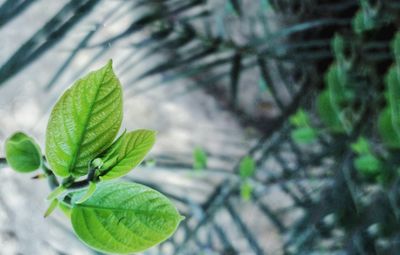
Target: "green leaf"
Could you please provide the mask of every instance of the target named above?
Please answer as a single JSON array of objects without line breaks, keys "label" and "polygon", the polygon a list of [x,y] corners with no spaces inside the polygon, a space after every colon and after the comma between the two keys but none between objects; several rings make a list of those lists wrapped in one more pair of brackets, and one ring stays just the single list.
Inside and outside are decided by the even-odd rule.
[{"label": "green leaf", "polygon": [[335,57],[336,60],[340,61],[344,60],[344,56],[345,46],[344,40],[342,36],[336,33],[332,41],[332,47]]},{"label": "green leaf", "polygon": [[97,155],[111,145],[120,127],[122,119],[122,91],[120,83],[118,79],[113,72],[111,59],[108,64],[99,70],[90,73],[86,76],[78,81],[62,95],[54,107],[51,113],[47,128],[46,137],[46,155],[51,167],[56,174],[62,177],[66,177],[71,175],[77,177],[87,174],[89,162]]},{"label": "green leaf", "polygon": [[310,118],[307,112],[300,108],[295,114],[290,117],[290,119],[289,119],[291,124],[297,127],[305,127],[310,126],[311,120],[310,122]]},{"label": "green leaf", "polygon": [[5,145],[6,158],[7,162],[12,169],[19,172],[26,173],[31,172],[37,170],[41,166],[42,162],[42,156],[40,148],[38,144],[32,138],[21,132],[17,132],[7,139]]},{"label": "green leaf", "polygon": [[253,186],[249,182],[245,182],[241,184],[240,188],[240,192],[241,198],[245,201],[250,201],[253,190]]},{"label": "green leaf", "polygon": [[90,182],[86,192],[78,201],[75,202],[78,204],[79,204],[84,202],[91,197],[96,190],[97,185],[96,184],[95,182]]},{"label": "green leaf", "polygon": [[183,218],[169,200],[165,196],[158,192],[145,186],[136,183],[108,182],[107,183],[99,184],[94,194],[82,204],[74,204],[85,193],[84,191],[73,193],[72,200],[73,205],[71,219],[72,225],[75,232],[80,239],[89,246],[98,251],[113,253],[124,254],[143,251],[165,240],[175,232],[180,222]]},{"label": "green leaf", "polygon": [[201,148],[200,147],[196,147],[193,152],[193,167],[195,170],[199,170],[207,168],[207,155],[205,151]]},{"label": "green leaf", "polygon": [[356,14],[353,19],[353,30],[358,34],[360,34],[366,31],[370,30],[374,28],[376,23],[374,19],[368,15],[367,16],[367,12],[361,9],[356,13]]},{"label": "green leaf", "polygon": [[332,109],[335,113],[337,117],[336,118],[340,121],[341,125],[345,132],[349,133],[351,130],[351,117],[350,119],[344,114],[346,105],[354,100],[354,93],[349,89],[347,73],[343,67],[337,63],[333,63],[325,75],[325,83],[328,89],[328,97],[330,101],[330,105]]},{"label": "green leaf", "polygon": [[308,144],[314,142],[317,137],[317,133],[313,128],[307,127],[301,127],[303,128],[298,128],[292,131],[291,134],[292,139],[297,143],[302,144]]},{"label": "green leaf", "polygon": [[400,137],[400,66],[394,66],[389,69],[389,70],[386,77],[386,82],[388,90],[389,100],[389,105],[391,113],[391,119],[393,128],[399,137]]},{"label": "green leaf", "polygon": [[241,178],[244,179],[251,177],[254,173],[256,168],[256,165],[253,159],[249,156],[245,156],[240,162],[239,167],[239,173]]},{"label": "green leaf", "polygon": [[351,147],[354,152],[358,154],[369,154],[370,152],[370,145],[366,138],[360,136],[356,142],[351,144]]},{"label": "green leaf", "polygon": [[44,216],[45,218],[52,214],[52,213],[57,207],[59,203],[59,200],[57,199],[53,199],[50,204],[45,213],[44,212]]},{"label": "green leaf", "polygon": [[56,188],[48,195],[46,199],[51,201],[60,196],[67,190],[64,186],[61,185]]},{"label": "green leaf", "polygon": [[70,219],[71,217],[71,210],[72,212],[70,205],[69,205],[66,203],[62,201],[61,200],[58,204],[59,209],[63,212],[65,216]]},{"label": "green leaf", "polygon": [[392,117],[391,116],[391,112],[389,108],[385,108],[380,114],[378,120],[378,130],[384,144],[389,148],[396,149],[400,148],[400,138],[397,133],[393,127]]},{"label": "green leaf", "polygon": [[332,132],[339,133],[344,133],[345,131],[341,122],[334,108],[330,99],[329,91],[325,90],[318,96],[317,101],[317,108],[319,116],[321,120]]},{"label": "green leaf", "polygon": [[391,67],[386,75],[387,95],[388,106],[380,113],[378,121],[378,129],[381,137],[386,146],[390,148],[400,148],[400,69],[399,65],[394,65],[396,66]]},{"label": "green leaf", "polygon": [[364,155],[357,157],[354,161],[354,167],[361,173],[366,176],[373,176],[378,175],[381,171],[382,165],[381,161],[371,154],[366,154],[368,155]]},{"label": "green leaf", "polygon": [[[108,170],[109,169],[116,164],[117,160],[118,159],[121,147],[126,134],[126,130],[124,130],[124,131],[113,143],[113,144],[102,153],[101,152],[100,158],[98,158],[94,159],[91,163],[94,167],[104,170]],[[105,165],[105,161],[107,162]]]},{"label": "green leaf", "polygon": [[156,139],[156,131],[150,130],[141,129],[131,132],[125,133],[118,138],[114,144],[108,149],[101,158],[104,163],[100,168],[100,175],[102,180],[108,180],[120,177],[126,174],[141,163],[154,144]]},{"label": "green leaf", "polygon": [[347,100],[351,100],[352,99],[352,95],[350,91],[346,87],[348,82],[347,79],[347,75],[343,68],[336,63],[331,65],[324,77],[325,81],[325,83],[327,86],[330,93],[332,103],[338,106],[338,107],[344,102]]}]

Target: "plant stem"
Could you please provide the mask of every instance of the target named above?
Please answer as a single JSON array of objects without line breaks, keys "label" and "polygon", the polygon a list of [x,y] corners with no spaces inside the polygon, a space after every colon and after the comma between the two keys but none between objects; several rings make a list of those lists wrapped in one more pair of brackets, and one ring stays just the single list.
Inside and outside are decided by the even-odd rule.
[{"label": "plant stem", "polygon": [[86,179],[80,181],[74,182],[66,186],[67,189],[70,190],[74,190],[84,188],[88,186],[90,182],[90,180]]},{"label": "plant stem", "polygon": [[4,166],[7,165],[7,162],[5,158],[0,158],[0,166]]},{"label": "plant stem", "polygon": [[[48,183],[51,190],[53,190],[61,185],[57,178],[54,174],[52,170],[47,166],[46,162],[43,162],[41,168],[47,177],[48,179]],[[94,174],[92,173],[88,175],[88,178],[83,180],[66,184],[65,187],[69,190],[74,190],[83,188],[89,185],[90,181],[93,181],[94,177],[93,178]],[[6,160],[4,157],[0,157],[0,167],[8,165]],[[96,170],[95,169],[90,171],[90,172],[94,172]]]},{"label": "plant stem", "polygon": [[47,166],[45,162],[43,162],[42,167],[42,169],[48,178],[48,183],[50,188],[53,190],[59,186],[59,183],[56,177],[52,171]]}]

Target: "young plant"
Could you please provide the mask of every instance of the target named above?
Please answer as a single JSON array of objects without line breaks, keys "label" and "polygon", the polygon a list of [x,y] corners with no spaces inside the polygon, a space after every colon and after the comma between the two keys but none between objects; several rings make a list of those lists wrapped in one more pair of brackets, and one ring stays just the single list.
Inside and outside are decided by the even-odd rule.
[{"label": "young plant", "polygon": [[250,180],[253,176],[256,170],[256,164],[253,158],[249,156],[245,156],[240,162],[239,167],[239,173],[241,181],[240,192],[241,196],[244,201],[250,201],[252,194],[253,190],[253,186]]},{"label": "young plant", "polygon": [[207,168],[207,153],[200,147],[196,147],[193,152],[193,169],[197,171],[201,171]]},{"label": "young plant", "polygon": [[157,132],[143,129],[130,132],[125,131],[116,139],[122,120],[122,87],[112,68],[111,60],[104,67],[87,75],[65,91],[52,110],[47,127],[45,157],[43,158],[40,148],[32,138],[20,132],[14,134],[6,142],[6,159],[12,169],[26,174],[41,168],[45,173],[37,176],[46,176],[53,190],[48,197],[50,205],[44,216],[48,216],[58,206],[70,218],[74,231],[80,240],[92,248],[103,252],[123,254],[143,251],[165,240],[174,233],[183,218],[171,202],[164,195],[146,186],[131,182],[111,181],[121,177],[140,164],[155,142]]},{"label": "young plant", "polygon": [[299,144],[309,144],[313,142],[317,139],[318,134],[317,130],[312,127],[310,117],[307,112],[306,113],[303,109],[299,109],[295,114],[290,117],[290,122],[294,128],[292,132],[291,131],[291,136],[294,141]]},{"label": "young plant", "polygon": [[376,156],[371,148],[372,147],[369,143],[367,139],[363,137],[359,137],[355,143],[351,144],[351,148],[356,155],[353,163],[356,170],[364,176],[370,178],[374,178],[382,174],[383,164],[380,159]]},{"label": "young plant", "polygon": [[381,136],[383,142],[386,147],[390,149],[400,149],[400,107],[399,105],[400,95],[400,33],[399,31],[394,38],[392,46],[393,54],[395,62],[389,69],[385,77],[387,97],[387,105],[381,112],[379,116],[378,123],[379,132]]}]

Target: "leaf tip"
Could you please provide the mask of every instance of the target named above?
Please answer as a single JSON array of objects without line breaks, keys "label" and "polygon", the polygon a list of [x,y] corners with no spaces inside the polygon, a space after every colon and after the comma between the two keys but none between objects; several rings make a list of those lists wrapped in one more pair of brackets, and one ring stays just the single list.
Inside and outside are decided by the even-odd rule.
[{"label": "leaf tip", "polygon": [[89,186],[85,194],[76,202],[74,203],[77,204],[81,204],[83,203],[91,197],[96,190],[97,187],[95,182],[90,182]]},{"label": "leaf tip", "polygon": [[51,215],[58,205],[59,203],[58,199],[53,199],[50,204],[48,208],[44,214],[43,217],[46,218]]},{"label": "leaf tip", "polygon": [[109,59],[106,65],[107,67],[112,68],[113,62],[113,60],[111,59]]},{"label": "leaf tip", "polygon": [[111,59],[109,59],[106,64],[102,67],[99,69],[107,72],[108,71],[112,71],[114,74],[113,64],[113,60]]}]

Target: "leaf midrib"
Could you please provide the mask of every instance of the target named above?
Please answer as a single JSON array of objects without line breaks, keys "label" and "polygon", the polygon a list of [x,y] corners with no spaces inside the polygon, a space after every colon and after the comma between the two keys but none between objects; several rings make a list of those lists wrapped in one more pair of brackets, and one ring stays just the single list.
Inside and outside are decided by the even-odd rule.
[{"label": "leaf midrib", "polygon": [[68,171],[74,175],[75,172],[74,171],[76,164],[76,162],[82,146],[81,147],[84,138],[87,132],[87,127],[96,102],[101,88],[104,82],[104,79],[107,73],[108,73],[108,68],[103,74],[102,78],[101,79],[100,85],[99,85],[94,98],[93,103],[90,107],[89,110],[86,120],[84,122],[84,129],[79,139],[78,143],[78,147],[75,154],[73,156],[73,160]]},{"label": "leaf midrib", "polygon": [[[112,211],[126,212],[141,213],[147,213],[153,210],[141,210],[133,209],[121,208],[103,207],[98,207],[90,205],[75,204],[74,207],[75,208],[80,209],[78,208],[89,209],[97,210]],[[164,214],[169,215],[167,214],[173,215],[176,213],[163,212],[157,211],[153,211],[153,213],[156,212],[160,214]]]}]

